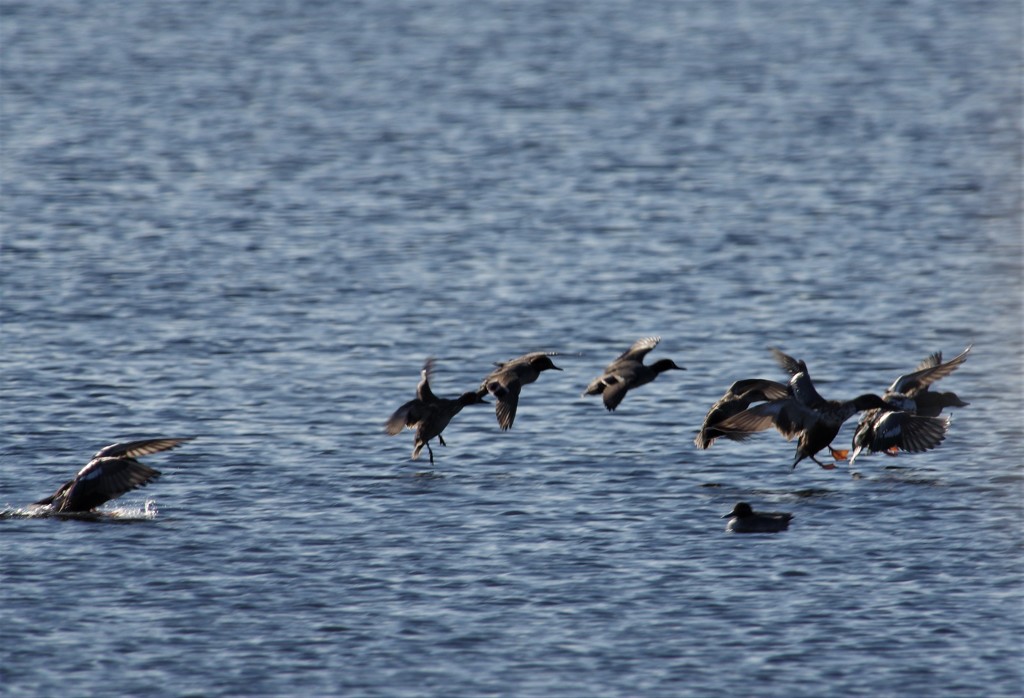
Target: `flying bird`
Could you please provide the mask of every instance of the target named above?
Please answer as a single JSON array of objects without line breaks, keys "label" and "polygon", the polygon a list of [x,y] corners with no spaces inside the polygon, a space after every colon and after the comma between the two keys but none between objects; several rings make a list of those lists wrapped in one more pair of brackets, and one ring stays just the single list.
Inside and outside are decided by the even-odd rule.
[{"label": "flying bird", "polygon": [[[719,423],[716,428],[729,438],[742,439],[747,435],[775,427],[787,440],[798,439],[793,467],[807,457],[825,469],[834,469],[834,464],[825,465],[814,456],[821,450],[828,447],[835,458],[845,457],[846,453],[833,450],[831,445],[845,421],[858,412],[875,408],[885,411],[896,409],[876,394],[863,394],[851,400],[826,400],[817,392],[804,362],[799,360],[792,367],[798,369],[787,385],[787,396],[749,407]],[[786,355],[776,351],[777,358]]]},{"label": "flying bird", "polygon": [[591,382],[583,394],[585,396],[601,394],[607,411],[614,411],[622,401],[629,390],[651,382],[665,370],[687,370],[675,364],[671,359],[661,359],[650,365],[643,364],[644,357],[659,344],[661,337],[647,337],[638,340],[605,368],[603,374]]},{"label": "flying bird", "polygon": [[424,364],[417,388],[417,397],[400,406],[389,418],[385,424],[385,432],[390,435],[396,435],[406,428],[415,429],[414,446],[411,458],[417,460],[425,446],[428,451],[430,463],[434,465],[434,458],[429,442],[436,437],[442,446],[446,446],[442,433],[454,417],[466,406],[472,404],[487,404],[476,391],[465,392],[456,399],[439,398],[432,391],[429,385],[434,363],[433,358],[428,358]]},{"label": "flying bird", "polygon": [[945,438],[951,419],[938,417],[945,407],[961,407],[969,405],[952,392],[933,392],[928,388],[931,384],[949,375],[965,362],[972,347],[968,346],[962,353],[944,364],[941,352],[937,352],[924,359],[913,372],[899,376],[883,394],[882,399],[893,407],[893,411],[869,410],[862,415],[854,434],[852,444],[851,465],[862,452],[885,452],[893,456],[900,450],[911,453],[927,451],[937,447]]},{"label": "flying bird", "polygon": [[495,362],[496,368],[484,378],[477,392],[481,397],[489,393],[496,398],[495,409],[498,423],[502,431],[511,429],[516,415],[519,397],[523,385],[535,382],[544,370],[563,370],[554,365],[550,357],[558,354],[543,352],[532,352],[505,362]]}]

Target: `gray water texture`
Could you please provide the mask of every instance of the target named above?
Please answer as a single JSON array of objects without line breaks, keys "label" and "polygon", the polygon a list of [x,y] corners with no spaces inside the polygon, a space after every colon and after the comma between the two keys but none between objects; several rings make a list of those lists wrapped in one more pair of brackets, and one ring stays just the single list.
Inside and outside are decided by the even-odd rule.
[{"label": "gray water texture", "polygon": [[[1024,691],[1022,520],[1021,4],[1007,1],[740,1],[102,2],[0,2],[0,178],[0,353],[0,694],[7,696],[801,696],[1019,696]],[[804,359],[827,398],[879,392],[935,350],[950,358],[973,343],[967,363],[937,385],[964,398],[941,447],[925,454],[870,455],[826,472],[808,461],[791,470],[793,447],[773,431],[701,452],[691,443],[706,409],[736,378],[783,378],[770,346]],[[448,398],[476,387],[494,362],[534,350],[557,351],[557,371],[524,388],[513,430],[500,432],[491,407],[467,406],[433,447],[436,463],[409,460],[413,435],[385,436],[383,420],[413,394],[424,359],[436,356],[434,391]],[[121,439],[198,435],[179,449],[142,459],[165,473],[155,484],[114,501],[101,522],[28,517],[26,506],[67,480],[98,448]],[[687,367],[632,392],[614,414],[580,393],[613,357],[647,334],[663,337],[652,355]],[[722,517],[738,501],[795,514],[790,530],[774,536],[725,535]],[[849,445],[851,422],[834,445]]]}]

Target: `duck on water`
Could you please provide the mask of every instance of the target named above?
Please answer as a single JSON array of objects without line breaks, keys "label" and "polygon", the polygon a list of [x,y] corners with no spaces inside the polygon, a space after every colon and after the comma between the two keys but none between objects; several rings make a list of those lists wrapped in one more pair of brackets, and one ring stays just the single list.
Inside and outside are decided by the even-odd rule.
[{"label": "duck on water", "polygon": [[158,438],[111,444],[100,450],[77,474],[73,479],[65,483],[51,495],[34,503],[35,506],[48,507],[50,512],[57,514],[87,513],[129,491],[145,486],[160,477],[161,472],[138,461],[137,457],[172,449],[196,437]]},{"label": "duck on water", "polygon": [[748,502],[738,502],[731,512],[721,517],[730,519],[726,526],[726,531],[736,533],[774,533],[788,529],[789,524],[793,516],[790,512],[762,512],[754,511]]}]

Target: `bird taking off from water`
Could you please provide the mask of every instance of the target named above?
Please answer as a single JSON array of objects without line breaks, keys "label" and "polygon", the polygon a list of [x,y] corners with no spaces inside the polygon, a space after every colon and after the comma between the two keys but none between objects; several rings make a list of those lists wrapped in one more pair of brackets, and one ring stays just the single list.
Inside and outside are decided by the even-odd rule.
[{"label": "bird taking off from water", "polygon": [[172,449],[194,437],[148,439],[114,444],[101,449],[73,479],[65,483],[53,494],[34,503],[39,506],[49,506],[54,513],[72,513],[89,512],[108,501],[116,498],[129,491],[145,486],[160,477],[161,472],[138,461],[137,457]]}]

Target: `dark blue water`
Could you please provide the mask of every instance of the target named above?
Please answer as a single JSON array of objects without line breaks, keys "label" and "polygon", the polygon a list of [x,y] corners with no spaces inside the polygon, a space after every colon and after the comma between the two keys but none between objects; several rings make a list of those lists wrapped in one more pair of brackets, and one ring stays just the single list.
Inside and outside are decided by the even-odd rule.
[{"label": "dark blue water", "polygon": [[[1024,575],[1022,501],[1021,7],[1015,2],[462,2],[46,2],[0,3],[2,149],[0,483],[0,690],[4,695],[703,696],[1013,696],[1023,691]],[[735,378],[782,377],[766,349],[775,345],[805,360],[827,397],[880,391],[934,350],[951,357],[974,342],[968,363],[938,385],[967,399],[939,450],[892,459],[877,454],[827,472],[808,462],[791,471],[793,447],[773,432],[700,452],[691,443],[705,410]],[[386,437],[383,420],[413,393],[424,358],[437,356],[434,391],[447,397],[475,387],[492,363],[534,350],[562,351],[556,371],[524,389],[514,429],[500,433],[491,408],[469,407],[450,425],[434,466],[409,460],[413,436]],[[118,439],[199,435],[179,450],[144,458],[165,477],[107,507],[116,515],[100,522],[25,517],[25,504],[53,491],[99,448]],[[653,354],[686,366],[631,394],[614,415],[579,393],[634,338],[662,335]],[[724,535],[722,516],[739,500],[796,514],[790,531],[776,536]]]}]

